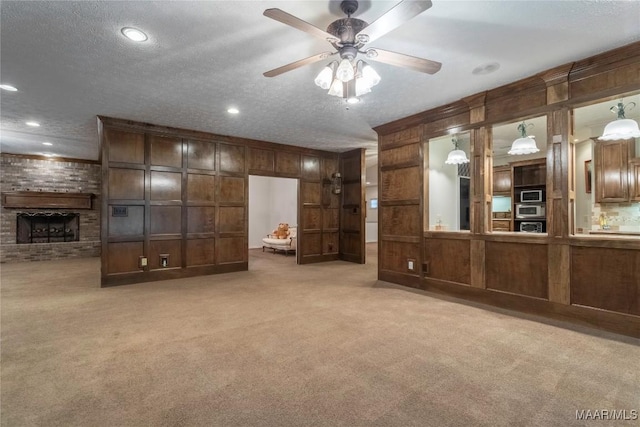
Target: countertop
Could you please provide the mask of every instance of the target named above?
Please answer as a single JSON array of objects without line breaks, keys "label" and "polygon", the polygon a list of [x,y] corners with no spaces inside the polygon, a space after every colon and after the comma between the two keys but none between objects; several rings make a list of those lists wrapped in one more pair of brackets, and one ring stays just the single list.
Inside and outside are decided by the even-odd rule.
[{"label": "countertop", "polygon": [[603,230],[591,230],[590,229],[589,234],[595,234],[616,235],[636,235],[640,236],[640,232],[628,231]]}]

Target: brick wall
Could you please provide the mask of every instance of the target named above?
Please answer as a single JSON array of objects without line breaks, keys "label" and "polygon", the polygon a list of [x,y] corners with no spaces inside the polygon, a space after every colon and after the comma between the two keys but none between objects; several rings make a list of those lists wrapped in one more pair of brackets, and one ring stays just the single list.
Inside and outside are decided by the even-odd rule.
[{"label": "brick wall", "polygon": [[[76,257],[93,257],[100,256],[100,204],[101,168],[99,164],[65,161],[43,160],[2,153],[0,157],[0,188],[2,192],[11,191],[47,191],[92,193],[96,196],[91,210],[67,210],[7,209],[2,207],[0,211],[0,262],[15,262]],[[74,212],[79,213],[79,242],[26,244],[16,244],[16,213],[21,212]]]}]

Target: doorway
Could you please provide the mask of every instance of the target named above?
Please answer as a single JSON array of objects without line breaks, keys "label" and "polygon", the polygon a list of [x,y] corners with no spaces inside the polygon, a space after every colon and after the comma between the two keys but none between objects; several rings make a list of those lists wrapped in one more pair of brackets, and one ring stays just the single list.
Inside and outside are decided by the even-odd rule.
[{"label": "doorway", "polygon": [[459,230],[470,230],[470,178],[466,176],[459,176]]},{"label": "doorway", "polygon": [[[297,228],[299,223],[298,200],[298,194],[299,180],[294,178],[284,178],[249,175],[248,194],[248,233],[249,269],[271,267],[275,264],[282,266],[298,264],[298,237]],[[286,230],[280,230],[280,239],[272,236],[280,224],[287,224]]]}]

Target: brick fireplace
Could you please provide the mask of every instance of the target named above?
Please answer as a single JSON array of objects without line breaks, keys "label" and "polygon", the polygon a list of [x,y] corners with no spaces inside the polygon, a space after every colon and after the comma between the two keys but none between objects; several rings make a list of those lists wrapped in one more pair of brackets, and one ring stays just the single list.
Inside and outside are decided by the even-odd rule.
[{"label": "brick fireplace", "polygon": [[[16,262],[79,257],[95,257],[100,255],[100,202],[101,168],[97,162],[83,161],[66,161],[47,160],[32,156],[22,156],[3,153],[0,157],[0,173],[3,202],[0,211],[0,262]],[[23,199],[17,196],[38,200],[32,205],[26,205]]]}]

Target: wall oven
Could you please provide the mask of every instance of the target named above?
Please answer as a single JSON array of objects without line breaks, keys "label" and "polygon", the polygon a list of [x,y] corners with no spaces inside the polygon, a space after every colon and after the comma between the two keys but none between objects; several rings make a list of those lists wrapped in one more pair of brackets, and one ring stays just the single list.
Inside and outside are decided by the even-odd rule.
[{"label": "wall oven", "polygon": [[519,229],[520,232],[539,233],[543,233],[543,228],[544,230],[543,223],[541,222],[537,222],[533,221],[531,222],[520,222]]},{"label": "wall oven", "polygon": [[545,218],[545,204],[515,204],[515,216],[517,219],[536,218]]}]

